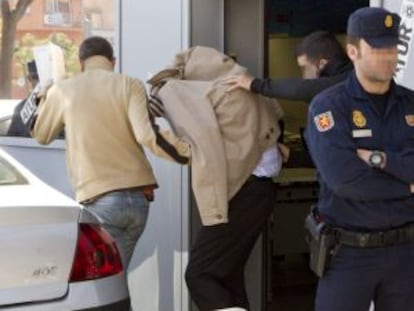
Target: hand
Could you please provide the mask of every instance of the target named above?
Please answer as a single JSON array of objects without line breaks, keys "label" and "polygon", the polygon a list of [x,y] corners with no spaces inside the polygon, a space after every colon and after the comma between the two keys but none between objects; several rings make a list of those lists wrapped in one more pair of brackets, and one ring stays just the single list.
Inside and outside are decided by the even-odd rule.
[{"label": "hand", "polygon": [[241,88],[250,91],[250,87],[252,82],[254,78],[251,76],[247,74],[241,74],[239,75],[232,75],[225,78],[221,81],[226,85],[230,85],[229,86],[226,91],[226,92],[230,92],[236,89],[237,88]]},{"label": "hand", "polygon": [[46,96],[49,89],[53,86],[53,82],[51,80],[45,85],[41,86],[40,83],[36,84],[32,92],[36,95],[37,98],[41,98]]},{"label": "hand", "polygon": [[410,184],[410,192],[413,193],[414,193],[414,184]]},{"label": "hand", "polygon": [[[384,152],[380,152],[382,154],[383,158],[383,160],[379,167],[374,165],[370,162],[370,158],[373,152],[372,150],[362,149],[357,149],[357,153],[360,159],[361,159],[370,166],[374,166],[383,170],[386,165],[386,155]],[[376,150],[376,152],[379,152],[379,151]]]},{"label": "hand", "polygon": [[287,163],[290,155],[290,148],[284,144],[280,143],[278,143],[278,148],[280,153],[282,157],[282,161],[283,163]]},{"label": "hand", "polygon": [[370,165],[369,160],[369,158],[372,152],[371,150],[363,149],[357,149],[357,153],[359,158],[365,162],[366,164]]}]

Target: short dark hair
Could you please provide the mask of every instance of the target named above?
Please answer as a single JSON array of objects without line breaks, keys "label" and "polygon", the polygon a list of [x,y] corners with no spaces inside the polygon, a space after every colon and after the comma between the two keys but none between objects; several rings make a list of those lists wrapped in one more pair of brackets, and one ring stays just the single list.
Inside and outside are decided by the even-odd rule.
[{"label": "short dark hair", "polygon": [[109,60],[112,61],[114,57],[113,54],[113,49],[111,43],[103,37],[95,36],[91,36],[93,37],[89,37],[82,42],[80,46],[78,55],[80,60],[85,60],[90,57],[99,55],[105,57]]},{"label": "short dark hair", "polygon": [[362,38],[360,37],[353,36],[347,35],[346,39],[346,43],[352,45],[357,46],[355,47],[359,47],[360,42]]},{"label": "short dark hair", "polygon": [[330,60],[334,58],[341,58],[346,57],[345,51],[333,33],[326,31],[315,31],[310,34],[303,39],[298,45],[296,49],[296,56],[306,55],[309,60],[313,61],[317,61],[321,59],[325,59]]}]

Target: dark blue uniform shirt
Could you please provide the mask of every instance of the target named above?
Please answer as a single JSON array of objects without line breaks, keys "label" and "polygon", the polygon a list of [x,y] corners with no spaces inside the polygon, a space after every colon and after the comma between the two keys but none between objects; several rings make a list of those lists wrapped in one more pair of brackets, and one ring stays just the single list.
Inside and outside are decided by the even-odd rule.
[{"label": "dark blue uniform shirt", "polygon": [[[364,92],[353,71],[345,81],[324,91],[314,98],[310,106],[306,136],[308,147],[317,168],[321,188],[317,207],[328,223],[352,230],[365,231],[382,230],[400,226],[406,223],[414,222],[414,197],[410,192],[410,183],[414,183],[414,92],[392,82],[384,113],[380,113],[374,101],[374,97]],[[380,150],[386,153],[386,168],[380,169],[371,167],[357,156],[357,148]]]}]

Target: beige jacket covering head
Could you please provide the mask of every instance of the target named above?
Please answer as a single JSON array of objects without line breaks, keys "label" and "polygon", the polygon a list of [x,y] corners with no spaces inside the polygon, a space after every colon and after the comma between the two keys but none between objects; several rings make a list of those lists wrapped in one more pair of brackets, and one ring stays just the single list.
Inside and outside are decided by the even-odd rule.
[{"label": "beige jacket covering head", "polygon": [[220,79],[230,74],[243,73],[247,70],[234,62],[232,58],[214,49],[205,47],[195,47],[181,53],[176,56],[172,66],[156,74],[149,82],[152,86],[152,94],[161,99],[167,117],[173,125],[178,135],[185,137],[191,143],[192,155],[192,186],[203,225],[212,225],[227,222],[228,201],[237,193],[257,165],[263,152],[268,148],[275,145],[280,133],[278,121],[282,116],[282,110],[276,101],[242,90],[227,92]]},{"label": "beige jacket covering head", "polygon": [[154,153],[164,158],[186,164],[190,155],[190,145],[169,132],[160,131],[151,118],[148,109],[146,92],[143,85],[139,80],[113,72],[111,62],[103,56],[92,56],[85,61],[83,72],[75,76],[57,83],[50,88],[39,104],[37,119],[32,134],[40,144],[49,144],[65,128],[67,161],[69,172],[76,195],[77,200],[81,202],[112,190],[157,184],[151,167],[146,157],[142,146],[146,146]]}]

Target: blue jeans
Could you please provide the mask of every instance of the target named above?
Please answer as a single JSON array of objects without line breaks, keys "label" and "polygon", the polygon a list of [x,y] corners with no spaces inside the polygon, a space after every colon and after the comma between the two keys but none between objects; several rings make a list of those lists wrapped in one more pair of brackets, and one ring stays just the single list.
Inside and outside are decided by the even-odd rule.
[{"label": "blue jeans", "polygon": [[89,204],[85,204],[85,207],[97,217],[106,231],[113,237],[121,254],[123,266],[126,272],[136,244],[145,227],[148,215],[149,203],[141,191],[132,189],[131,189],[110,192],[100,197],[95,201]]}]

